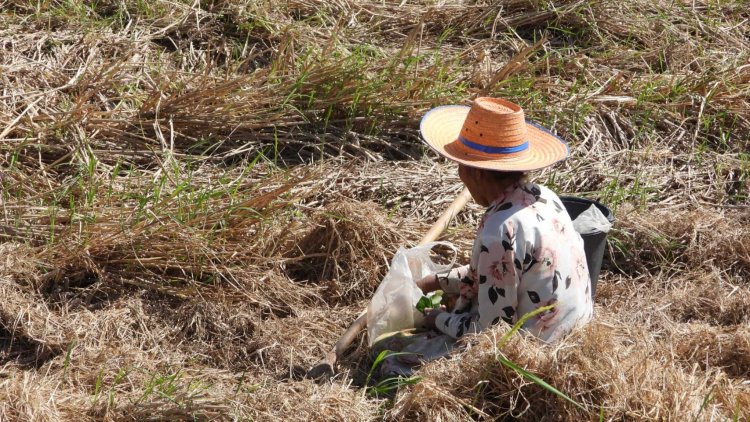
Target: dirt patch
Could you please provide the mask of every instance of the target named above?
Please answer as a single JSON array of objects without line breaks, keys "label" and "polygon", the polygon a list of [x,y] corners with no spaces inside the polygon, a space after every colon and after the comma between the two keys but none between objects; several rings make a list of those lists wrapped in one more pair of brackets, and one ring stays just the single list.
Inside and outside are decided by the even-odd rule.
[{"label": "dirt patch", "polygon": [[22,368],[29,369],[38,368],[65,351],[66,337],[64,333],[58,331],[50,335],[50,331],[56,328],[57,317],[46,305],[40,296],[34,294],[23,288],[10,278],[0,273],[0,295],[3,299],[3,305],[0,309],[0,360],[2,364],[12,362]]},{"label": "dirt patch", "polygon": [[24,336],[22,332],[15,327],[6,327],[4,321],[0,323],[0,365],[11,363],[25,370],[39,368],[51,359],[63,353],[64,349],[58,345],[48,345],[41,341]]}]

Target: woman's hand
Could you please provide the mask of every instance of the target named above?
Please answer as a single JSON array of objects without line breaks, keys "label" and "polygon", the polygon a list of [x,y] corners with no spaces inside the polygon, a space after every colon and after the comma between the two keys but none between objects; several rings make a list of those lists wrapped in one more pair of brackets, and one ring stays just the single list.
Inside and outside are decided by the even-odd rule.
[{"label": "woman's hand", "polygon": [[422,322],[424,327],[430,329],[436,329],[436,319],[441,313],[446,312],[442,308],[437,308],[426,310],[426,315]]},{"label": "woman's hand", "polygon": [[437,274],[431,274],[421,279],[416,281],[416,285],[422,290],[422,292],[426,294],[433,291],[441,289],[439,284]]}]

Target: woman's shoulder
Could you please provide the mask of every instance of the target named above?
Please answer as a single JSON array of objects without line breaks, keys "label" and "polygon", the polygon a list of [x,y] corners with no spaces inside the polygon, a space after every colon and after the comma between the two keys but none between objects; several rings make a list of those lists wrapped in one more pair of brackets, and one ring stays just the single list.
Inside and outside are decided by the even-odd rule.
[{"label": "woman's shoulder", "polygon": [[556,199],[559,201],[558,195],[552,190],[545,185],[529,182],[519,186],[520,191],[528,195],[534,196],[537,199],[541,198],[550,199]]},{"label": "woman's shoulder", "polygon": [[489,233],[496,233],[499,226],[513,226],[536,225],[549,213],[560,213],[565,214],[565,210],[561,200],[556,193],[544,185],[533,183],[518,184],[514,191],[506,196],[500,201],[495,202],[489,206],[482,220],[481,229],[487,228]]},{"label": "woman's shoulder", "polygon": [[547,204],[551,205],[556,211],[561,212],[565,209],[564,208],[561,198],[552,190],[545,186],[541,185],[537,185],[540,191],[540,197],[546,199]]},{"label": "woman's shoulder", "polygon": [[541,197],[552,199],[556,199],[558,201],[560,200],[558,195],[551,189],[546,186],[539,184],[535,184],[539,190],[541,194]]}]

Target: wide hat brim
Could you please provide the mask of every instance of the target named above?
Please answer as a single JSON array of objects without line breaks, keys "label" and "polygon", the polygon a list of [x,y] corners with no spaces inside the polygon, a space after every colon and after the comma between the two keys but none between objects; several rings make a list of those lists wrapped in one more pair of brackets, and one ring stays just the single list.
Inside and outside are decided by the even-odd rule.
[{"label": "wide hat brim", "polygon": [[477,153],[466,147],[458,140],[462,127],[470,110],[469,106],[453,105],[448,105],[432,109],[421,119],[420,130],[425,143],[439,154],[449,159],[471,167],[499,171],[528,171],[541,169],[552,165],[568,157],[569,149],[565,141],[553,134],[548,130],[530,122],[526,122],[529,146],[523,154],[510,154],[506,156],[498,154],[489,155]]}]

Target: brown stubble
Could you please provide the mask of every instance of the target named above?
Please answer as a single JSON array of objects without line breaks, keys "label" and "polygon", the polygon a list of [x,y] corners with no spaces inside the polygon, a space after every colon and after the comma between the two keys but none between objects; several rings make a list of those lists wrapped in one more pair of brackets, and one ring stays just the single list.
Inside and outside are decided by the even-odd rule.
[{"label": "brown stubble", "polygon": [[[247,418],[266,420],[489,419],[512,415],[525,420],[595,418],[601,410],[607,420],[743,418],[750,403],[748,387],[748,155],[750,92],[746,7],[737,3],[528,1],[419,3],[338,1],[246,2],[143,2],[101,1],[93,11],[80,2],[0,2],[0,181],[3,187],[0,228],[0,346],[0,418],[12,420]],[[366,347],[360,342],[332,383],[318,385],[298,377],[327,350],[366,302],[399,245],[414,243],[462,188],[451,165],[424,154],[416,132],[420,115],[432,105],[460,102],[482,94],[506,96],[525,107],[528,116],[553,128],[570,142],[573,158],[536,176],[559,191],[599,198],[615,210],[617,222],[597,293],[597,320],[561,344],[549,347],[516,336],[501,353],[587,406],[586,414],[526,381],[494,360],[501,327],[469,341],[471,349],[421,370],[422,382],[400,390],[392,404],[368,396],[355,386],[367,368]],[[464,261],[482,209],[473,205],[444,236],[461,245]]]}]

